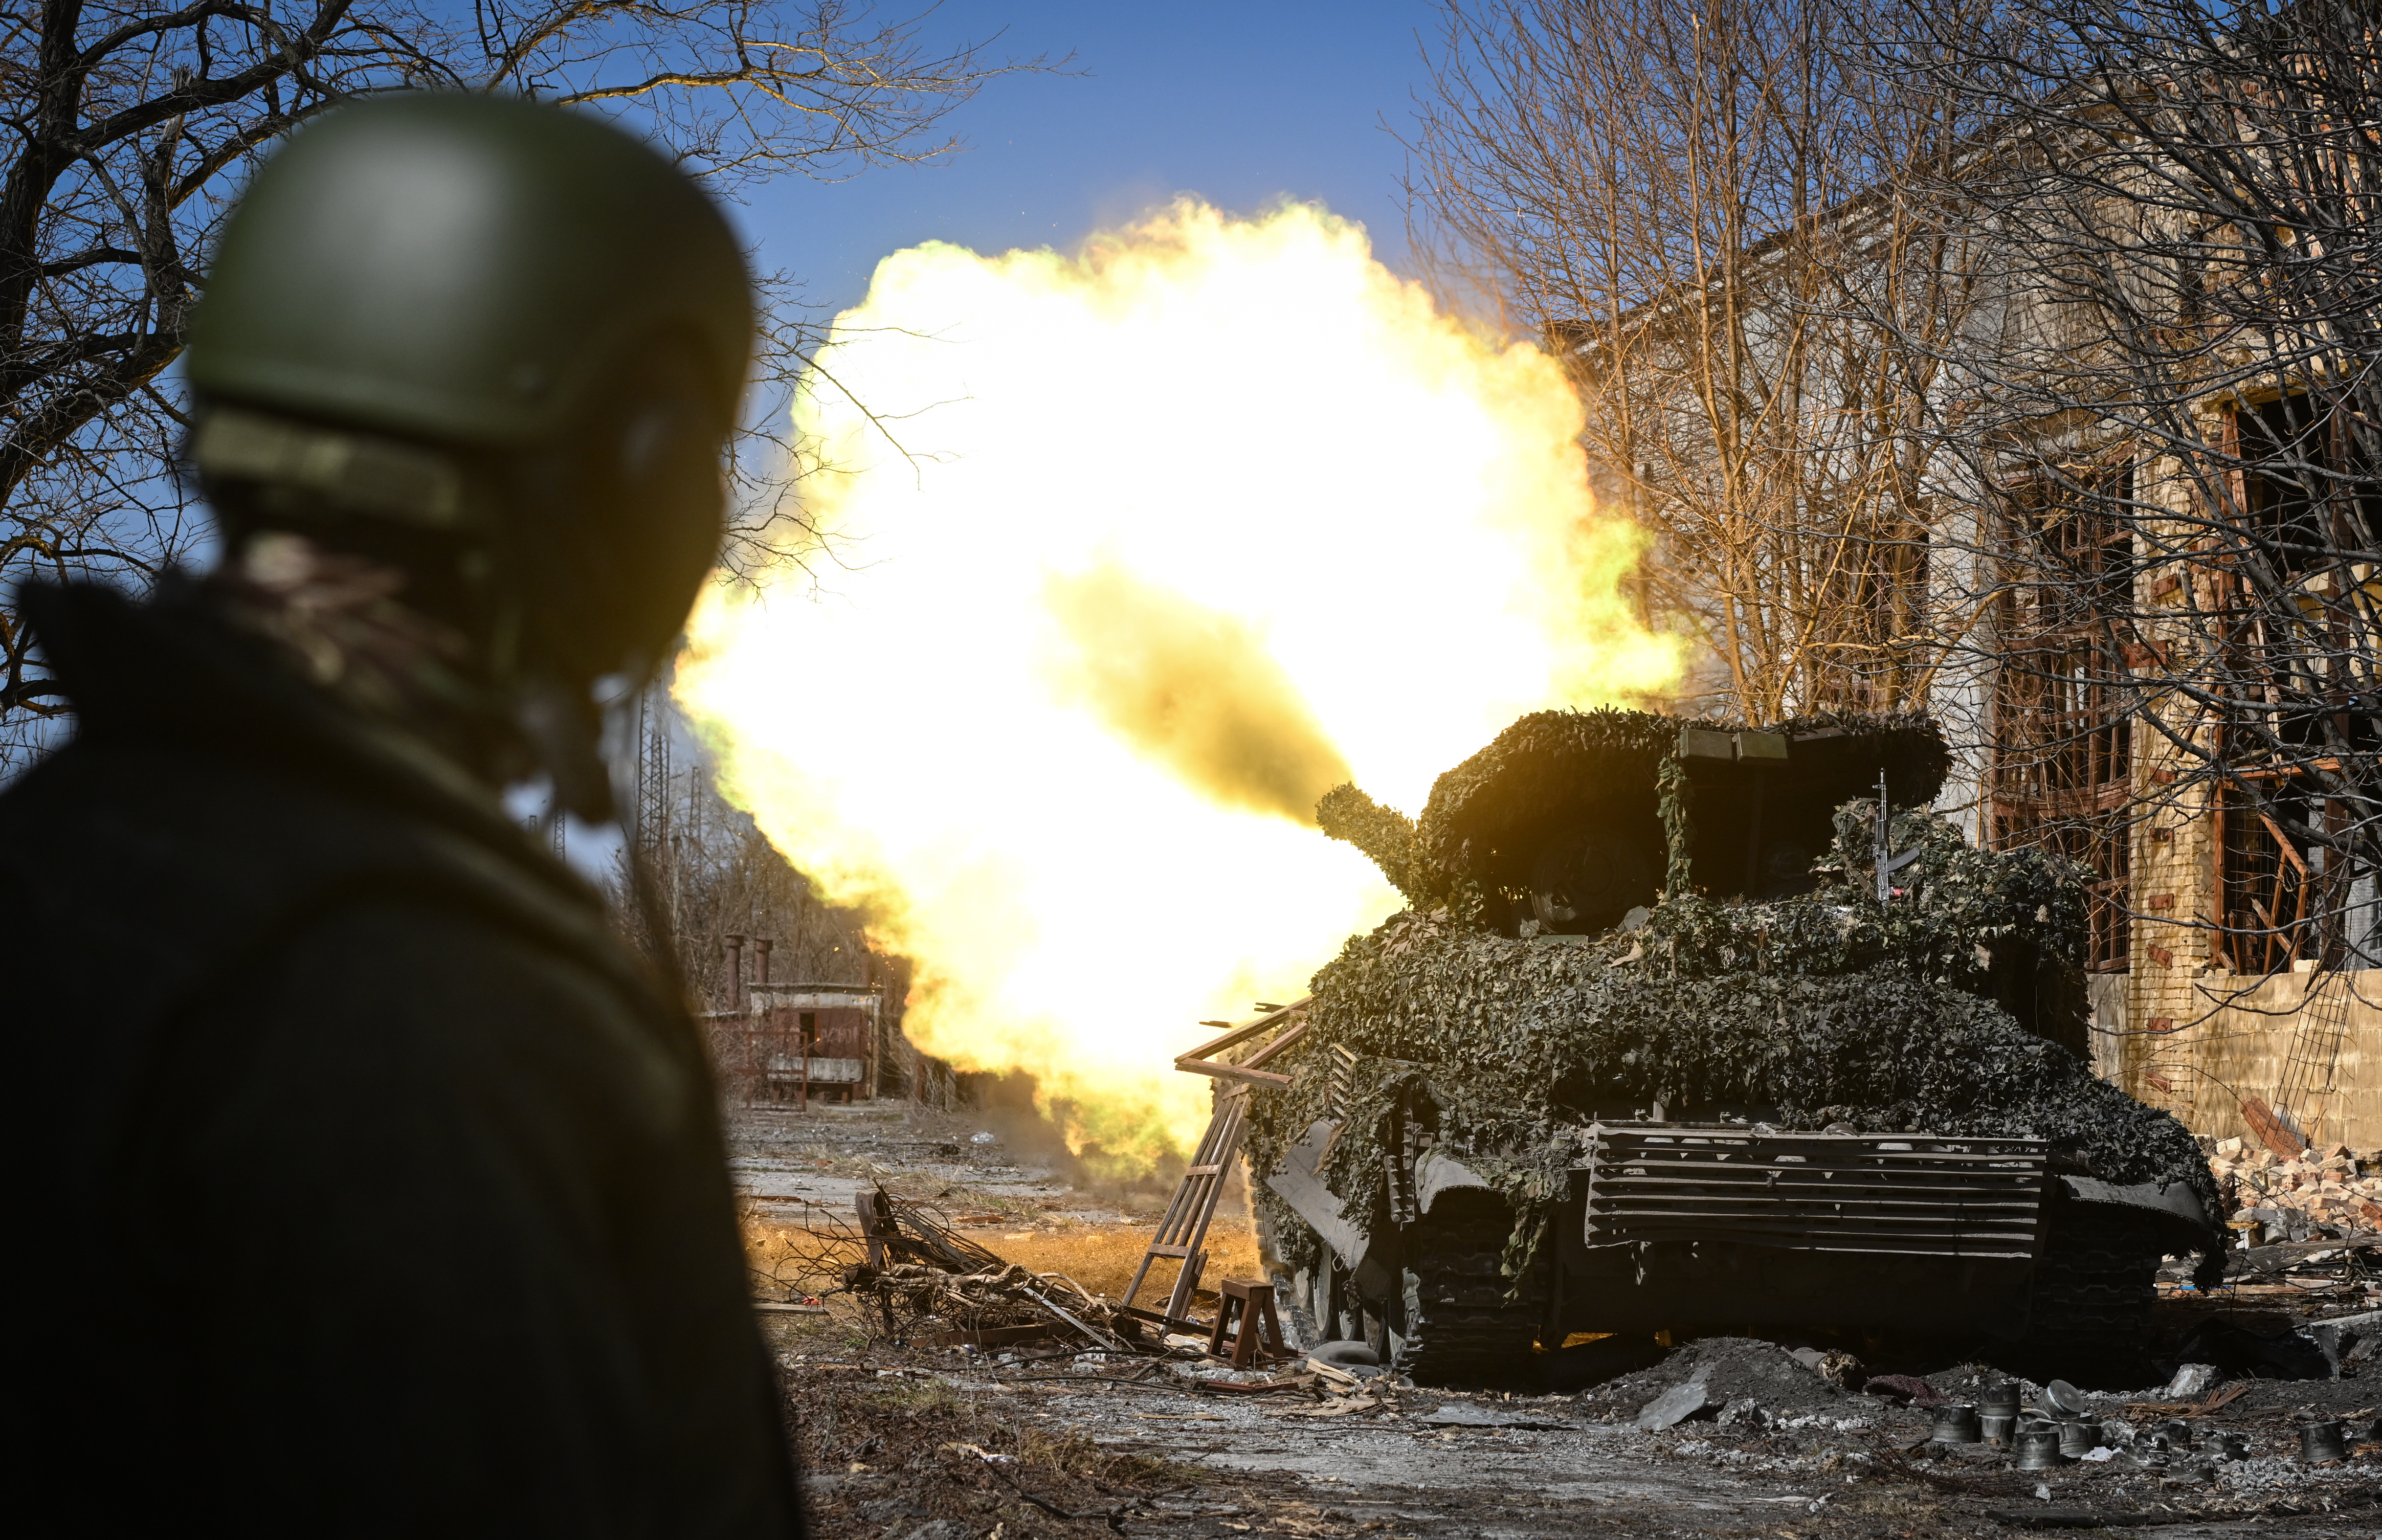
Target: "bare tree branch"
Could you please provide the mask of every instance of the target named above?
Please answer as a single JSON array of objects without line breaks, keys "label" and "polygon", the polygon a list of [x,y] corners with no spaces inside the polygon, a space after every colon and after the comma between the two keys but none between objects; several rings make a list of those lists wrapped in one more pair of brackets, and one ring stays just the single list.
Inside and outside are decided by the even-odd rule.
[{"label": "bare tree branch", "polygon": [[[33,572],[108,578],[139,587],[180,557],[195,532],[172,470],[176,437],[188,423],[170,372],[216,230],[242,176],[280,136],[344,101],[429,88],[507,92],[623,119],[721,192],[786,174],[834,180],[867,165],[930,160],[959,148],[941,122],[992,75],[1042,65],[993,60],[980,43],[929,50],[919,18],[884,18],[841,0],[574,0],[521,5],[482,0],[466,18],[409,0],[303,0],[295,11],[238,0],[43,0],[0,9],[0,120],[14,140],[0,185],[0,596]],[[793,283],[773,279],[760,366],[731,472],[739,503],[727,569],[735,574],[817,555],[791,491],[807,461],[780,444],[775,420],[817,339]],[[0,774],[21,761],[18,714],[50,710],[30,639],[6,598],[0,604]]]}]

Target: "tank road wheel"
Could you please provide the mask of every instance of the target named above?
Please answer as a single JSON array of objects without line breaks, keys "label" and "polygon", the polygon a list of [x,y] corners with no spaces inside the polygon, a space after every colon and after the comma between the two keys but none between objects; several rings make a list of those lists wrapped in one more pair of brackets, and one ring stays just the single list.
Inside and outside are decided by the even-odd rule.
[{"label": "tank road wheel", "polygon": [[2150,1338],[2155,1279],[2164,1253],[2154,1228],[2095,1205],[2088,1210],[2058,1214],[2050,1224],[2033,1277],[2029,1329],[2017,1346],[2025,1372],[2035,1378],[2060,1377],[2085,1385],[2138,1387],[2153,1375],[2145,1350]]},{"label": "tank road wheel", "polygon": [[1407,1229],[1405,1251],[1411,1263],[1404,1271],[1404,1318],[1399,1365],[1419,1384],[1507,1384],[1529,1378],[1533,1367],[1533,1349],[1546,1303],[1546,1265],[1534,1265],[1513,1298],[1500,1265],[1515,1220],[1508,1205],[1493,1192],[1460,1189],[1442,1194],[1430,1213]]},{"label": "tank road wheel", "polygon": [[[1286,1260],[1280,1228],[1286,1222],[1276,1217],[1266,1204],[1253,1204],[1255,1238],[1264,1276],[1273,1285],[1278,1318],[1291,1347],[1305,1351],[1328,1339],[1329,1334],[1319,1330],[1308,1289],[1300,1287],[1303,1280],[1311,1284],[1311,1275],[1292,1267]],[[1310,1249],[1320,1253],[1324,1250],[1324,1241],[1309,1233]],[[1294,1218],[1285,1223],[1306,1228]]]}]

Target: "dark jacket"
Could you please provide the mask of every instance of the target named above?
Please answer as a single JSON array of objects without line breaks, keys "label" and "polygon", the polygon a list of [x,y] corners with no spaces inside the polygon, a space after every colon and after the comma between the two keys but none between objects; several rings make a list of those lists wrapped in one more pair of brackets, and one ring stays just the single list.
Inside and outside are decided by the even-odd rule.
[{"label": "dark jacket", "polygon": [[86,587],[28,593],[23,606],[78,715],[78,737],[0,796],[0,930],[10,957],[0,1008],[10,1074],[18,1227],[6,1438],[25,1467],[12,1512],[50,1511],[49,1532],[669,1536],[785,1534],[793,1531],[792,1471],[749,1297],[708,1073],[693,1024],[609,933],[596,895],[507,818],[493,795],[410,737],[338,705],[180,590],[145,606]]}]

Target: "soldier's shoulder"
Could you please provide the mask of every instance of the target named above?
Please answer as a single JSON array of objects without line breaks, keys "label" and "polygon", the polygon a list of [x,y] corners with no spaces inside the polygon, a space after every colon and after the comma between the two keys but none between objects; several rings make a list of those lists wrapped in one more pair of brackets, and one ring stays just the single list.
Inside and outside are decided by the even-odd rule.
[{"label": "soldier's shoulder", "polygon": [[[166,1008],[218,971],[275,949],[287,937],[342,911],[399,901],[411,914],[443,911],[634,991],[634,967],[610,932],[598,897],[500,827],[484,828],[350,790],[319,778],[152,742],[72,744],[0,795],[0,903],[50,948],[62,967],[118,974],[111,998],[134,1014]],[[134,958],[139,968],[124,974],[110,960]]]}]

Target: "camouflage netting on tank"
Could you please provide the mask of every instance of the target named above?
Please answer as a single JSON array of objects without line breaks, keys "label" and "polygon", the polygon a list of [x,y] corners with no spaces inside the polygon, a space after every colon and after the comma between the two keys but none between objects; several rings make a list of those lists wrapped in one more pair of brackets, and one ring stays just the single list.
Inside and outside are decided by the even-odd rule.
[{"label": "camouflage netting on tank", "polygon": [[[1478,876],[1476,856],[1551,808],[1593,802],[1628,789],[1651,793],[1685,727],[1733,733],[1741,724],[1668,718],[1633,711],[1603,708],[1590,711],[1546,711],[1522,716],[1480,752],[1437,779],[1414,831],[1420,886],[1433,897],[1446,895],[1460,879]],[[1949,767],[1949,756],[1935,728],[1921,715],[1836,713],[1794,718],[1768,730],[1814,740],[1798,749],[1877,758],[1886,771],[1890,796],[1899,804],[1922,805],[1934,800]]]},{"label": "camouflage netting on tank", "polygon": [[[1566,1181],[1574,1143],[1560,1131],[1595,1109],[1624,1118],[1653,1105],[1732,1104],[1775,1107],[1783,1127],[2049,1138],[2058,1167],[2120,1183],[2187,1177],[2212,1216],[2218,1198],[2193,1140],[2179,1123],[2097,1081],[2070,1051],[2033,1034],[1986,997],[1985,952],[2012,939],[2072,957],[2083,933],[2081,869],[2055,857],[1969,849],[1945,820],[1919,812],[1894,819],[1894,849],[1922,851],[1897,877],[1905,895],[1881,907],[1869,878],[1871,802],[1842,809],[1836,854],[1817,869],[1835,883],[1808,897],[1763,904],[1718,904],[1694,896],[1666,899],[1642,929],[1583,940],[1509,940],[1467,923],[1453,910],[1402,913],[1346,947],[1314,980],[1309,1047],[1292,1056],[1293,1086],[1254,1095],[1246,1137],[1254,1170],[1263,1172],[1323,1114],[1329,1044],[1363,1055],[1324,1178],[1356,1216],[1374,1214],[1384,1197],[1383,1136],[1401,1118],[1496,1184],[1517,1210],[1508,1276],[1528,1266]],[[1308,1233],[1276,1210],[1274,1230],[1289,1238]]]},{"label": "camouflage netting on tank", "polygon": [[1316,808],[1318,826],[1329,837],[1353,845],[1365,853],[1411,903],[1426,903],[1432,895],[1415,869],[1414,822],[1394,810],[1381,805],[1352,784],[1344,784],[1324,794]]},{"label": "camouflage netting on tank", "polygon": [[[1438,778],[1418,820],[1381,805],[1352,784],[1335,788],[1317,805],[1318,823],[1325,834],[1361,849],[1411,901],[1421,906],[1452,898],[1460,909],[1479,900],[1471,886],[1479,856],[1546,809],[1590,803],[1634,791],[1653,795],[1675,761],[1682,727],[1733,733],[1739,725],[1713,720],[1681,720],[1615,708],[1547,712],[1522,716],[1485,748]],[[1932,725],[1921,715],[1833,713],[1794,718],[1770,730],[1827,745],[1827,751],[1876,757],[1886,768],[1890,793],[1898,803],[1921,804],[1934,799],[1949,766],[1948,753]],[[1680,799],[1674,791],[1664,802],[1666,814]]]}]

